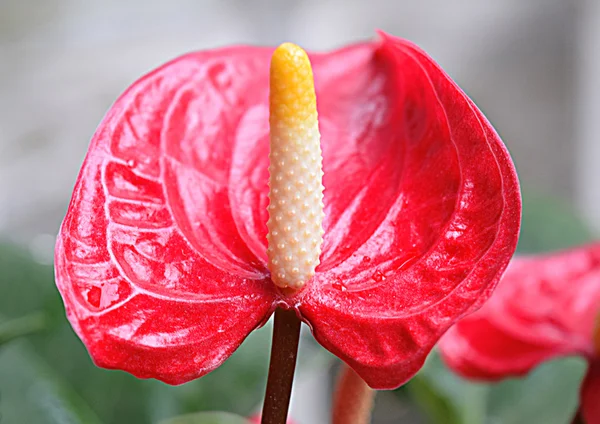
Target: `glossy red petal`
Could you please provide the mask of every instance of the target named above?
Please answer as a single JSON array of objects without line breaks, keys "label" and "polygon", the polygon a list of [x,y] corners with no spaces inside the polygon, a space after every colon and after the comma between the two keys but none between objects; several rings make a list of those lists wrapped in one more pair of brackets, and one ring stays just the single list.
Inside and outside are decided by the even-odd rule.
[{"label": "glossy red petal", "polygon": [[[517,180],[508,153],[485,118],[433,61],[412,44],[383,35],[380,41],[352,46],[329,54],[312,54],[324,155],[325,212],[323,253],[316,277],[300,295],[288,297],[275,293],[265,268],[268,149],[267,77],[270,49],[237,48],[187,55],[142,78],[116,103],[95,134],[56,246],[57,282],[65,300],[69,318],[99,364],[178,383],[209,371],[241,342],[248,332],[266,319],[276,303],[297,309],[322,344],[354,367],[373,387],[388,388],[401,384],[419,368],[434,342],[457,317],[476,307],[489,294],[515,248],[520,218],[520,202]],[[214,362],[208,350],[195,357],[192,352],[209,344],[217,351]]]},{"label": "glossy red petal", "polygon": [[600,243],[595,243],[566,251],[538,256],[516,258],[510,265],[496,293],[480,313],[484,314],[500,328],[516,337],[533,342],[545,343],[554,341],[574,347],[583,352],[591,352],[592,333],[600,306]]},{"label": "glossy red petal", "polygon": [[520,376],[526,374],[539,364],[553,358],[578,352],[576,349],[559,343],[538,344],[513,337],[500,329],[484,317],[468,317],[451,328],[442,338],[438,345],[443,358],[450,368],[464,377],[482,380],[494,381],[510,376]]},{"label": "glossy red petal", "polygon": [[115,103],[94,136],[58,238],[56,253],[56,281],[65,301],[68,317],[98,365],[122,369],[141,377],[154,377],[173,384],[182,383],[211,371],[236,349],[250,331],[263,323],[273,310],[275,294],[264,265],[248,247],[236,221],[250,213],[231,192],[232,174],[237,150],[242,149],[249,132],[240,133],[240,126],[251,104],[265,100],[269,54],[267,49],[233,48],[184,56],[140,79]]},{"label": "glossy red petal", "polygon": [[600,423],[600,363],[596,361],[591,363],[581,389],[581,407],[582,415],[586,424],[595,424]]},{"label": "glossy red petal", "polygon": [[568,251],[538,256],[516,258],[512,261],[493,296],[480,310],[458,322],[442,339],[439,345],[442,355],[451,368],[468,377],[494,379],[524,374],[540,363],[557,356],[578,354],[590,357],[594,355],[592,339],[594,327],[600,308],[600,244],[593,244]]},{"label": "glossy red petal", "polygon": [[[489,295],[515,250],[520,222],[520,193],[514,167],[504,146],[490,125],[469,99],[425,53],[405,40],[383,35],[375,52],[348,84],[340,84],[335,90],[350,93],[347,103],[339,96],[337,106],[320,110],[320,116],[324,116],[353,141],[337,147],[346,156],[364,164],[367,173],[343,171],[342,156],[326,167],[325,197],[337,196],[343,199],[349,186],[358,190],[338,214],[330,205],[325,247],[322,264],[313,282],[298,301],[301,314],[309,322],[318,341],[353,367],[370,386],[381,389],[396,388],[414,375],[437,340],[454,321]],[[365,101],[353,102],[353,88],[358,85]],[[337,143],[323,135],[324,150]]]}]

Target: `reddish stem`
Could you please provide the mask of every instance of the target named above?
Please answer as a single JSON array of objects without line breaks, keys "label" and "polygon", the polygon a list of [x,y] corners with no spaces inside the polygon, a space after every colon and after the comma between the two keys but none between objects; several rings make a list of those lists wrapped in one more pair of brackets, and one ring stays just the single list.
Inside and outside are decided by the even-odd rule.
[{"label": "reddish stem", "polygon": [[272,347],[265,398],[263,408],[261,424],[285,424],[287,419],[296,362],[301,323],[293,310],[285,310],[278,308],[275,312]]},{"label": "reddish stem", "polygon": [[342,368],[335,392],[333,402],[333,409],[332,424],[369,424],[371,417],[371,412],[376,392],[367,385],[351,368],[344,364]]}]

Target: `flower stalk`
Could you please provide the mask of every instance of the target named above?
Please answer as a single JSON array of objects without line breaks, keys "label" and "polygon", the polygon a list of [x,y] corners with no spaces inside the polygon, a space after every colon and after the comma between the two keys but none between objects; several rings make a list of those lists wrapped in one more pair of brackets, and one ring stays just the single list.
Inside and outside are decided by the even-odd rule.
[{"label": "flower stalk", "polygon": [[301,323],[293,310],[286,310],[278,308],[275,312],[273,337],[268,377],[261,424],[286,424],[294,376],[299,340]]},{"label": "flower stalk", "polygon": [[371,413],[376,392],[368,386],[360,376],[354,372],[351,368],[344,364],[340,373],[333,399],[332,420],[332,424],[368,424],[371,420]]}]

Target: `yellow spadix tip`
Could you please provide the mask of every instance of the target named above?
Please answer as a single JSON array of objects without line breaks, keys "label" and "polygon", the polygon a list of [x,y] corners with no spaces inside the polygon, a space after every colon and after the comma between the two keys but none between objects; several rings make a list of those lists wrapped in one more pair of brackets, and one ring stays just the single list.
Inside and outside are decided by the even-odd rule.
[{"label": "yellow spadix tip", "polygon": [[270,95],[271,125],[275,122],[288,125],[302,122],[312,117],[316,118],[316,100],[313,74],[311,64],[307,54],[302,48],[292,43],[284,43],[275,50],[272,56],[270,74]]}]

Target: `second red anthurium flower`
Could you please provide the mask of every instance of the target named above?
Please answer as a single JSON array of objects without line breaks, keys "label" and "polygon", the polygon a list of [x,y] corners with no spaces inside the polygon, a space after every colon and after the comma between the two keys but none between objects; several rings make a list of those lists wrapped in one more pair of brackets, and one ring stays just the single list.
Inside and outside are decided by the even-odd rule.
[{"label": "second red anthurium flower", "polygon": [[388,389],[401,385],[418,371],[435,342],[458,318],[480,306],[488,298],[515,250],[520,224],[520,195],[515,171],[508,152],[482,113],[429,56],[408,41],[381,34],[380,39],[325,53],[309,54],[314,74],[323,165],[324,207],[322,254],[316,272],[297,290],[284,289],[271,272],[267,249],[269,190],[269,66],[273,48],[235,47],[187,54],[137,80],[115,103],[94,135],[58,238],[56,253],[56,277],[71,323],[98,365],[179,385],[219,367],[252,330],[265,323],[277,307],[293,310],[323,346],[345,361],[373,388]]},{"label": "second red anthurium flower", "polygon": [[581,413],[585,422],[591,424],[600,424],[600,242],[563,252],[538,256],[516,258],[510,265],[496,292],[482,309],[458,322],[441,340],[440,345],[442,356],[451,368],[467,378],[492,381],[512,376],[524,375],[541,363],[561,356],[580,355],[589,360],[590,365],[581,390]]}]

